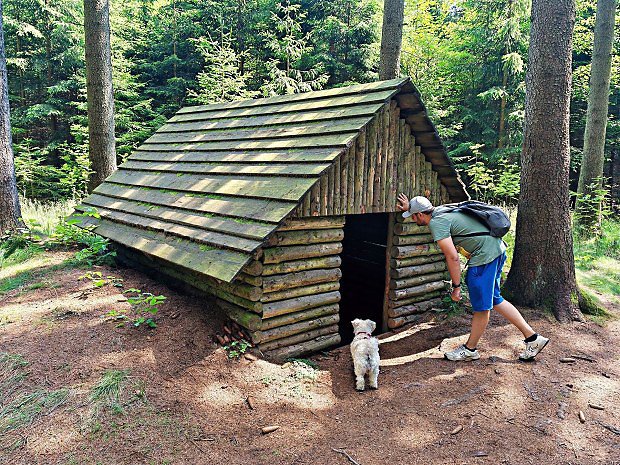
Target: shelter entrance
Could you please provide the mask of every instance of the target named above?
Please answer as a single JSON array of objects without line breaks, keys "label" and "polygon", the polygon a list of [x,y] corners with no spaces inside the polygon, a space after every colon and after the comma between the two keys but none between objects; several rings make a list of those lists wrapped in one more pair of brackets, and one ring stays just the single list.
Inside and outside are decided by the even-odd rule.
[{"label": "shelter entrance", "polygon": [[377,323],[376,335],[382,328],[386,270],[386,255],[389,215],[388,213],[347,215],[344,227],[343,250],[341,254],[342,264],[341,263],[342,276],[340,282],[340,294],[341,292],[339,329],[342,344],[349,344],[353,338],[351,321],[356,318],[371,319]]}]

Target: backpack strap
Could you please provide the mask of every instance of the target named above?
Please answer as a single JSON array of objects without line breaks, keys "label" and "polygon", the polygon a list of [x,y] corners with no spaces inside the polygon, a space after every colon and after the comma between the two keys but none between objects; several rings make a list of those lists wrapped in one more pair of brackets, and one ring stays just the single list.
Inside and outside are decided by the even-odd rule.
[{"label": "backpack strap", "polygon": [[486,231],[488,232],[479,232],[471,233],[460,235],[454,235],[451,237],[462,237],[466,238],[468,237],[485,236],[490,235],[490,232]]}]

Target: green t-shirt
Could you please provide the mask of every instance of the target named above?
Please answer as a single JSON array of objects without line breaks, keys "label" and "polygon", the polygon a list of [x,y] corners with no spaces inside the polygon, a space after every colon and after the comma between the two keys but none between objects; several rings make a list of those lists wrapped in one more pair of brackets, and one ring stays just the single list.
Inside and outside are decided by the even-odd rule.
[{"label": "green t-shirt", "polygon": [[502,239],[490,236],[491,235],[468,237],[454,237],[460,235],[488,231],[488,228],[475,219],[462,212],[449,212],[447,208],[439,206],[434,209],[429,225],[434,241],[438,241],[451,236],[458,251],[470,259],[469,266],[478,266],[490,263],[505,251],[506,247]]}]

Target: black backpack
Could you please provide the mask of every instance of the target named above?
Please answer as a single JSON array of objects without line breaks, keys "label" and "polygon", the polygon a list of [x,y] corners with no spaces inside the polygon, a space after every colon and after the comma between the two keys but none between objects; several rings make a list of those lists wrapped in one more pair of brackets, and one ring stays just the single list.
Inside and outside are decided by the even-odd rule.
[{"label": "black backpack", "polygon": [[487,228],[489,229],[489,232],[480,232],[456,236],[457,237],[469,237],[487,235],[500,238],[504,236],[509,231],[511,224],[508,215],[500,208],[482,202],[470,200],[461,202],[457,204],[444,205],[449,209],[448,212],[462,212],[476,219]]}]

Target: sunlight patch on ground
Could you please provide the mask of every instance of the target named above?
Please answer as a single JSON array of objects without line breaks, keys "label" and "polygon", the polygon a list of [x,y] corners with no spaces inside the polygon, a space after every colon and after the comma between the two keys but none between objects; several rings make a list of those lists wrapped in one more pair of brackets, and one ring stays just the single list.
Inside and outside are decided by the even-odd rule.
[{"label": "sunlight patch on ground", "polygon": [[430,323],[424,323],[412,327],[404,331],[400,332],[388,337],[379,339],[379,344],[388,343],[394,342],[405,338],[413,335],[421,331],[425,330],[430,329],[436,326],[436,324]]},{"label": "sunlight patch on ground", "polygon": [[[190,376],[193,380],[198,380],[199,398],[204,402],[223,408],[229,408],[233,406],[246,405],[248,395],[251,394],[253,401],[258,409],[262,405],[274,405],[284,403],[302,409],[322,410],[332,407],[336,404],[337,400],[332,391],[332,385],[331,374],[326,371],[320,371],[300,362],[295,362],[282,365],[274,364],[264,360],[258,360],[251,363],[237,362],[229,362],[235,364],[233,370],[219,381],[213,382],[213,374],[209,372],[209,364],[200,364],[200,369],[193,367]],[[222,354],[214,353],[211,357],[226,357]],[[244,391],[238,386],[245,386]]]},{"label": "sunlight patch on ground", "polygon": [[70,450],[85,439],[75,426],[72,419],[65,414],[61,413],[55,413],[53,417],[53,428],[42,426],[38,426],[35,431],[36,434],[29,434],[26,449],[36,456],[42,456],[59,451]]},{"label": "sunlight patch on ground", "polygon": [[101,355],[97,358],[93,358],[93,356],[89,354],[88,360],[84,362],[88,365],[92,364],[94,366],[100,369],[106,369],[112,367],[129,367],[137,365],[150,366],[156,366],[156,358],[153,350],[150,346],[142,349],[135,349],[127,351],[121,351],[106,353]]},{"label": "sunlight patch on ground", "polygon": [[[467,335],[444,339],[444,340],[436,347],[420,352],[404,356],[391,358],[392,359],[380,359],[380,366],[395,366],[410,363],[425,358],[443,358],[443,354],[446,350],[450,350],[465,342],[467,338]],[[428,325],[428,327],[423,327],[426,325],[420,325],[419,327],[411,328],[411,330],[417,329],[417,331],[410,332],[407,336],[414,334],[419,331],[431,328],[435,325]],[[405,333],[410,330],[408,330],[398,334],[399,335]],[[383,342],[387,342],[386,338]]]},{"label": "sunlight patch on ground", "polygon": [[442,433],[438,431],[427,421],[422,417],[413,414],[405,416],[398,430],[394,433],[393,440],[389,443],[397,444],[401,447],[410,448],[413,446],[422,450],[424,449],[424,444],[431,444],[440,439]]},{"label": "sunlight patch on ground", "polygon": [[6,278],[13,277],[20,273],[37,271],[44,267],[47,267],[60,264],[72,255],[71,253],[53,253],[55,254],[45,253],[36,256],[22,263],[8,266],[0,269],[0,280]]}]

